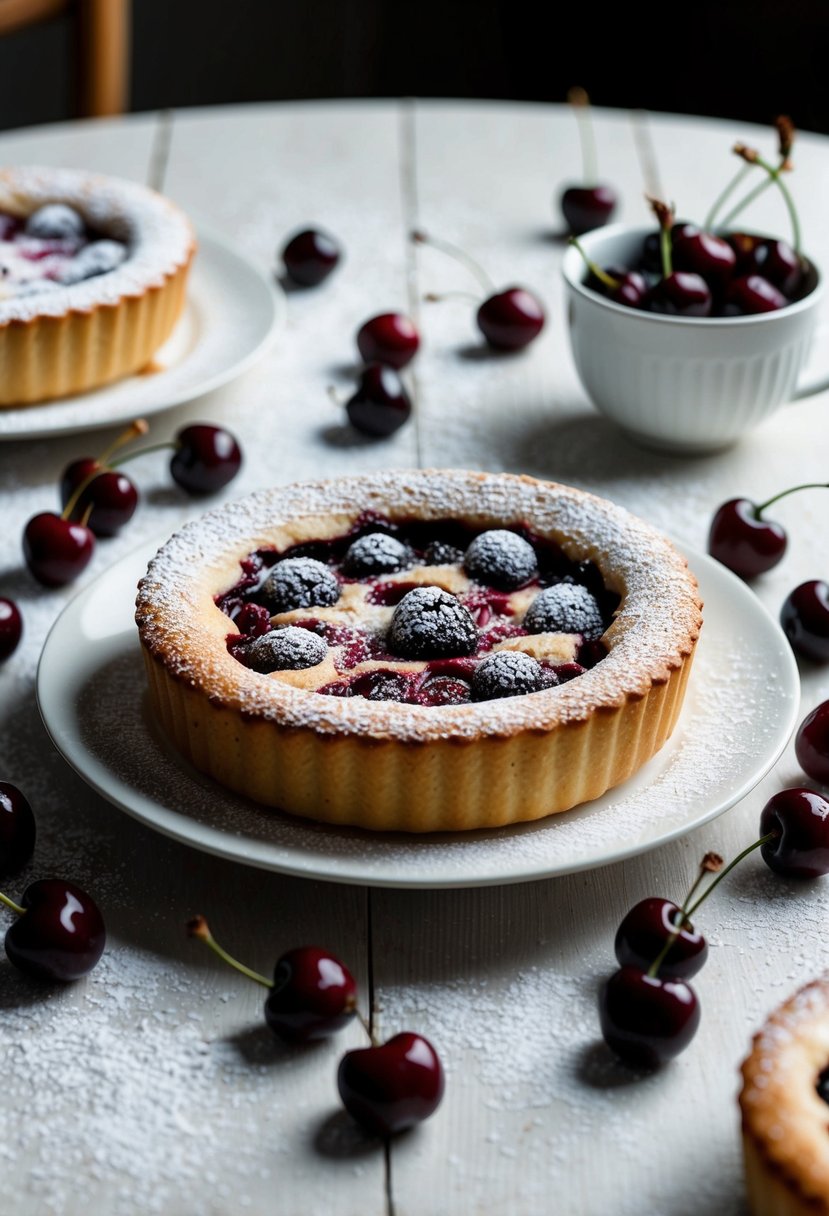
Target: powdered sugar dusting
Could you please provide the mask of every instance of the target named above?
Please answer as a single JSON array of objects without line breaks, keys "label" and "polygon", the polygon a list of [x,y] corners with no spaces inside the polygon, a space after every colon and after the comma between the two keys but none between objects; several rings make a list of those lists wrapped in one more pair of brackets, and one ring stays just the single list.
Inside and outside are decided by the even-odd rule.
[{"label": "powdered sugar dusting", "polygon": [[[140,586],[137,611],[143,641],[175,674],[250,714],[323,733],[366,733],[377,729],[381,711],[384,725],[399,738],[418,740],[549,729],[553,723],[585,719],[600,706],[613,705],[647,691],[653,681],[663,680],[693,648],[700,622],[695,580],[669,542],[645,523],[611,503],[570,488],[527,478],[448,471],[407,471],[293,486],[259,493],[204,516],[175,535],[154,558]],[[219,635],[198,618],[211,611],[213,597],[229,587],[216,584],[210,569],[223,570],[258,547],[285,540],[304,518],[316,518],[339,534],[364,511],[378,511],[396,518],[459,518],[476,525],[528,522],[539,535],[557,540],[570,556],[595,560],[609,587],[624,593],[620,611],[605,637],[611,652],[597,667],[560,688],[505,702],[440,707],[439,716],[430,708],[386,702],[381,709],[358,698],[334,699],[252,677],[230,659]]]},{"label": "powdered sugar dusting", "polygon": [[55,286],[49,290],[26,295],[16,294],[0,300],[0,325],[13,321],[28,321],[37,316],[60,316],[69,311],[88,311],[99,305],[115,305],[124,296],[141,295],[149,286],[158,285],[189,260],[195,242],[188,218],[174,204],[150,189],[130,181],[73,170],[33,167],[8,168],[0,171],[0,212],[23,216],[50,202],[65,202],[78,210],[93,231],[128,245],[129,257],[115,270],[69,286]]}]

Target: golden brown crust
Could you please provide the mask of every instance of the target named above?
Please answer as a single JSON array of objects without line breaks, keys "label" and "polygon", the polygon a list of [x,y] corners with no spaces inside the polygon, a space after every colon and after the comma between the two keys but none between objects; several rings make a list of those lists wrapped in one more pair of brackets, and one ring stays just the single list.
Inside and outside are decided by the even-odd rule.
[{"label": "golden brown crust", "polygon": [[[684,562],[664,538],[614,505],[570,489],[524,478],[444,471],[417,471],[295,486],[258,495],[213,514],[177,535],[160,551],[140,585],[137,614],[155,711],[176,747],[196,766],[229,787],[260,802],[314,818],[387,830],[428,831],[485,828],[543,817],[597,797],[641,767],[671,735],[680,710],[701,621],[696,585]],[[324,696],[242,667],[227,651],[228,620],[213,601],[239,579],[239,561],[258,547],[283,548],[302,539],[341,535],[366,508],[400,519],[457,517],[482,527],[526,521],[539,534],[559,541],[571,556],[596,560],[608,584],[623,595],[619,613],[604,638],[611,651],[598,667],[560,688],[506,700],[437,708]]]},{"label": "golden brown crust", "polygon": [[825,978],[808,985],[772,1014],[761,1031],[754,1038],[751,1052],[742,1066],[743,1085],[740,1102],[746,1183],[753,1216],[829,1216],[829,1106],[818,1095],[816,1087],[819,1076],[829,1065],[829,979]]}]

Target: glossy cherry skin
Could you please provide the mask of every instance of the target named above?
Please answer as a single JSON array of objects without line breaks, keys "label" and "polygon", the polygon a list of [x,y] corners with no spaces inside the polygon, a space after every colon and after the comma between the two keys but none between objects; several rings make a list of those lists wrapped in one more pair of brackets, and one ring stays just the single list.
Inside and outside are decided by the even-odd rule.
[{"label": "glossy cherry skin", "polygon": [[783,605],[780,618],[782,627],[792,646],[798,653],[818,663],[829,662],[829,585],[821,580],[811,580],[801,584],[790,593]]},{"label": "glossy cherry skin", "polygon": [[737,263],[737,258],[733,249],[724,239],[699,229],[692,225],[685,225],[673,238],[673,265],[678,270],[691,272],[702,276],[709,285],[715,285],[721,289],[733,278]]},{"label": "glossy cherry skin", "polygon": [[618,202],[617,194],[610,186],[604,185],[590,186],[571,186],[565,189],[560,200],[561,210],[570,233],[575,236],[580,236],[587,232],[605,225],[610,221]]},{"label": "glossy cherry skin", "polygon": [[103,952],[106,938],[104,922],[98,907],[89,895],[74,884],[58,879],[37,880],[27,887],[20,901],[25,913],[17,917],[6,933],[5,950],[9,961],[20,970],[39,979],[69,981],[79,979],[95,967]]},{"label": "glossy cherry skin", "polygon": [[298,233],[288,241],[282,252],[282,258],[287,276],[295,284],[306,287],[316,286],[326,279],[336,267],[341,257],[341,248],[338,242],[327,233],[316,229],[307,229]]},{"label": "glossy cherry skin", "polygon": [[73,581],[85,568],[93,555],[95,539],[91,530],[80,523],[65,520],[53,513],[45,512],[31,518],[25,528],[23,538],[23,551],[27,566],[37,580],[47,587],[58,587]]},{"label": "glossy cherry skin", "polygon": [[444,1090],[444,1073],[439,1057],[430,1042],[418,1034],[405,1032],[396,1035],[382,1045],[347,1052],[340,1062],[337,1079],[341,1100],[351,1116],[370,1133],[385,1137],[404,1131],[432,1115],[440,1103]]},{"label": "glossy cherry skin", "polygon": [[[116,470],[102,469],[80,494],[72,513],[75,519],[82,519],[89,505],[93,507],[86,523],[97,537],[110,537],[116,535],[134,515],[139,499],[138,491],[132,481],[124,474]],[[83,458],[73,462],[64,470],[60,485],[61,505],[65,508],[78,487],[94,472],[99,469],[98,462],[93,458]]]},{"label": "glossy cherry skin", "polygon": [[809,713],[801,724],[796,735],[795,748],[797,759],[800,766],[809,777],[825,785],[829,785],[829,701],[824,701]]},{"label": "glossy cherry skin", "polygon": [[29,802],[18,788],[9,782],[0,781],[0,876],[9,876],[18,873],[27,863],[33,854],[36,838],[36,826],[34,816]]},{"label": "glossy cherry skin", "polygon": [[17,647],[21,639],[23,628],[22,616],[15,602],[5,597],[0,597],[0,661],[7,659]]},{"label": "glossy cherry skin", "polygon": [[242,455],[238,443],[232,434],[223,428],[207,424],[194,424],[179,431],[175,437],[176,448],[170,463],[170,472],[177,484],[190,494],[198,496],[217,492],[235,477],[241,465]]},{"label": "glossy cherry skin", "polygon": [[640,1067],[653,1068],[665,1063],[683,1051],[694,1037],[700,1023],[700,1007],[694,990],[682,980],[649,977],[645,971],[633,966],[622,966],[603,986],[599,999],[599,1007],[601,1031],[606,1043],[625,1062]]},{"label": "glossy cherry skin", "polygon": [[787,543],[786,531],[778,523],[757,517],[755,504],[744,498],[728,500],[718,508],[713,518],[708,539],[708,553],[743,579],[755,578],[776,566],[785,554]]},{"label": "glossy cherry skin", "polygon": [[712,307],[712,299],[711,292],[705,280],[696,274],[679,271],[675,271],[658,282],[649,297],[649,306],[651,311],[662,314],[684,317],[706,317],[710,315]]},{"label": "glossy cherry skin", "polygon": [[755,273],[734,279],[729,286],[723,311],[725,315],[755,315],[778,310],[786,306],[788,302],[785,296],[765,278]]},{"label": "glossy cherry skin", "polygon": [[376,362],[364,368],[356,391],[346,404],[345,408],[351,425],[361,433],[374,437],[385,437],[399,429],[409,418],[412,407],[410,398],[402,381],[394,369]]},{"label": "glossy cherry skin", "polygon": [[635,271],[628,271],[621,276],[617,286],[606,290],[607,297],[618,304],[634,308],[642,308],[646,307],[648,292],[648,285],[643,275]]},{"label": "glossy cherry skin", "polygon": [[265,1001],[265,1019],[270,1029],[286,1042],[296,1043],[321,1040],[330,1037],[346,1025],[355,1016],[357,1001],[356,981],[346,967],[328,951],[315,947],[300,947],[288,951],[277,961],[274,972],[274,985]]},{"label": "glossy cherry skin", "polygon": [[405,315],[398,313],[386,313],[377,315],[364,323],[357,333],[356,342],[361,357],[365,363],[382,363],[399,371],[413,359],[419,348],[420,338],[414,323]]},{"label": "glossy cherry skin", "polygon": [[771,869],[787,877],[802,878],[817,878],[829,873],[829,803],[819,794],[807,788],[798,787],[781,790],[769,800],[761,813],[760,834],[775,833],[775,838],[761,846],[761,856]]},{"label": "glossy cherry skin", "polygon": [[479,307],[476,317],[478,327],[491,347],[501,351],[512,351],[525,348],[539,335],[545,324],[545,311],[539,299],[528,291],[519,287],[510,287],[486,299]]},{"label": "glossy cherry skin", "polygon": [[[650,897],[641,901],[626,914],[617,931],[614,948],[620,967],[628,965],[646,971],[660,954],[669,937],[674,933],[680,910],[676,903],[662,898]],[[661,978],[689,979],[701,969],[707,959],[708,949],[705,938],[687,922],[660,965],[659,974]]]},{"label": "glossy cherry skin", "polygon": [[792,297],[797,291],[803,280],[803,264],[793,248],[787,242],[777,239],[769,239],[757,242],[745,262],[746,272],[759,274],[781,291],[786,297]]}]

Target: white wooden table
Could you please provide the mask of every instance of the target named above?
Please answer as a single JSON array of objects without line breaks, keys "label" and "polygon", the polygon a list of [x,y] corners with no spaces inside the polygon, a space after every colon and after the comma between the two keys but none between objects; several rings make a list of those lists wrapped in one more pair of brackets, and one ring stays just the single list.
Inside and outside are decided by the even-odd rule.
[{"label": "white wooden table", "polygon": [[[41,839],[29,876],[59,873],[91,888],[104,909],[110,932],[108,952],[87,981],[55,991],[33,985],[0,960],[0,1066],[4,1112],[0,1142],[0,1206],[12,1212],[117,1216],[252,1213],[433,1216],[464,1213],[682,1216],[743,1213],[735,1075],[752,1031],[775,1004],[825,967],[829,882],[795,886],[774,878],[755,855],[722,886],[699,917],[713,950],[697,985],[704,1021],[693,1047],[663,1072],[642,1078],[613,1063],[597,1037],[597,983],[613,968],[612,941],[623,912],[646,894],[682,895],[705,849],[731,854],[754,838],[759,810],[774,789],[800,781],[791,749],[754,792],[716,823],[637,860],[565,879],[503,888],[416,893],[341,887],[265,874],[198,854],[150,832],[93,795],[55,753],[41,726],[34,698],[35,668],[45,634],[73,591],[38,590],[23,569],[18,540],[28,516],[55,503],[55,478],[68,459],[106,446],[102,435],[2,445],[0,592],[17,598],[27,619],[24,644],[0,670],[0,775],[25,789],[38,817]],[[561,108],[518,104],[407,102],[267,105],[176,113],[164,190],[265,269],[289,230],[313,222],[328,226],[345,243],[347,261],[325,287],[289,297],[289,322],[270,355],[237,383],[154,421],[153,437],[166,437],[190,417],[223,421],[240,436],[247,462],[226,497],[297,478],[393,466],[446,465],[525,472],[577,484],[615,499],[692,546],[703,549],[712,508],[737,492],[759,500],[796,481],[828,480],[826,397],[783,411],[733,451],[690,461],[635,449],[587,405],[567,349],[551,197],[579,171],[573,118]],[[358,1025],[330,1044],[294,1053],[280,1047],[263,1026],[260,992],[185,938],[181,924],[193,912],[204,911],[225,944],[263,971],[289,946],[316,940],[350,963],[383,1037],[411,1027],[433,1039],[448,1067],[446,1098],[436,1117],[383,1152],[339,1114],[334,1077],[339,1054],[363,1039]],[[331,382],[348,388],[356,325],[373,313],[399,307],[419,317],[425,344],[412,372],[416,420],[386,443],[350,441],[325,390]],[[546,299],[551,319],[542,339],[516,359],[483,358],[465,304],[421,305],[423,291],[468,286],[463,270],[406,241],[415,224],[466,246],[498,281],[524,281]],[[639,117],[661,189],[684,216],[699,217],[733,168],[728,149],[736,138],[770,147],[769,133],[703,120]],[[157,115],[0,135],[2,162],[74,165],[146,180]],[[756,592],[773,613],[797,582],[829,574],[825,492],[812,491],[780,504],[775,515],[791,528],[791,552]],[[121,555],[201,510],[171,490],[160,455],[135,468],[145,493],[141,511],[119,538],[99,545],[84,585]],[[829,142],[803,136],[793,178],[810,255],[829,266]],[[596,115],[602,174],[623,193],[622,219],[644,220],[643,179],[631,115],[607,111]],[[752,215],[752,226],[786,233],[784,212],[771,191]],[[829,695],[829,673],[803,667],[803,712]]]}]

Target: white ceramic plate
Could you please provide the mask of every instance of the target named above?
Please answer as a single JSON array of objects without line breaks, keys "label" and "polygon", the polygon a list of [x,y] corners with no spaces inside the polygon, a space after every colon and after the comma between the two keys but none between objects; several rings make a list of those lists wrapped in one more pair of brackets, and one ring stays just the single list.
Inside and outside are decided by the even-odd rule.
[{"label": "white ceramic plate", "polygon": [[799,676],[790,648],[779,627],[741,581],[706,555],[688,554],[705,602],[705,623],[680,724],[667,746],[632,779],[594,802],[544,821],[488,832],[411,836],[373,833],[312,823],[255,806],[198,774],[163,743],[148,714],[142,658],[133,617],[136,584],[158,544],[152,543],[121,560],[69,603],[49,635],[40,662],[37,684],[40,712],[55,745],[77,772],[102,796],[149,826],[193,847],[266,869],[326,880],[381,886],[423,888],[476,886],[533,880],[600,866],[647,850],[679,836],[717,816],[745,795],[769,771],[791,735],[799,708]]},{"label": "white ceramic plate", "polygon": [[169,341],[154,355],[153,366],[160,370],[133,376],[84,394],[49,403],[22,408],[0,409],[0,441],[26,439],[69,434],[131,421],[134,417],[151,415],[194,399],[240,375],[265,351],[285,314],[284,294],[253,265],[218,238],[200,230],[198,251],[191,271],[184,313]]}]

